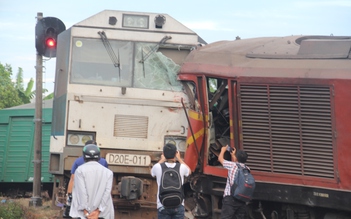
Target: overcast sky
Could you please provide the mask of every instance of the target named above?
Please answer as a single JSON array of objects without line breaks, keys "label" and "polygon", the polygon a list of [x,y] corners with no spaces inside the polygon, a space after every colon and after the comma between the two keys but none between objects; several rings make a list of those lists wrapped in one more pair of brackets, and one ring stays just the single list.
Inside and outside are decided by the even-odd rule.
[{"label": "overcast sky", "polygon": [[[269,36],[306,35],[318,35],[351,36],[351,0],[249,0],[245,1],[231,0],[141,0],[131,0],[127,1],[115,0],[59,0],[55,1],[45,0],[0,0],[0,63],[12,65],[14,78],[20,66],[23,70],[25,83],[31,78],[35,79],[36,75],[34,66],[36,62],[35,37],[34,32],[37,12],[42,12],[44,17],[57,17],[65,23],[67,30],[72,25],[104,10],[118,10],[162,13],[167,14],[181,22],[194,31],[209,43],[221,40],[234,40],[237,35],[243,39],[248,38]],[[55,58],[45,62],[46,70],[42,77],[46,83],[42,86],[51,92],[53,91]]]}]

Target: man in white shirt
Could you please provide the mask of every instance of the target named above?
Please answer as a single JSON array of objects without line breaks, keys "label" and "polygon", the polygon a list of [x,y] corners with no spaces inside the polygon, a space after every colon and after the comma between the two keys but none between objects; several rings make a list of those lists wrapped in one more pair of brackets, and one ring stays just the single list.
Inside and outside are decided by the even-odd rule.
[{"label": "man in white shirt", "polygon": [[159,162],[154,165],[151,170],[151,175],[156,178],[158,186],[157,199],[158,219],[184,219],[184,215],[185,211],[184,206],[184,200],[179,206],[168,208],[170,207],[164,207],[160,200],[159,196],[160,192],[160,188],[162,173],[162,169],[161,164],[164,163],[169,168],[174,168],[176,165],[176,161],[178,160],[180,164],[179,171],[181,178],[181,184],[183,185],[184,181],[184,177],[188,176],[192,173],[190,169],[185,163],[180,156],[179,152],[174,144],[166,144],[163,149],[163,153]]},{"label": "man in white shirt", "polygon": [[113,181],[113,172],[107,168],[98,163],[100,156],[100,150],[95,144],[88,144],[83,149],[83,155],[85,163],[78,167],[75,173],[75,180],[72,193],[74,198],[72,201],[70,212],[70,216],[74,218],[80,217],[81,218],[96,219],[100,218],[109,219],[114,219],[114,208],[111,193]]}]

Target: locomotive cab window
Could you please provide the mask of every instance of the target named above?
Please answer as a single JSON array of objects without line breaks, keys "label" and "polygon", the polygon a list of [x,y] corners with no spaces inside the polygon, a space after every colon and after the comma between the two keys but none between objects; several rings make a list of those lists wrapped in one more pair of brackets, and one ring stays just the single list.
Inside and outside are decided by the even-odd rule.
[{"label": "locomotive cab window", "polygon": [[91,39],[77,38],[73,39],[71,78],[71,83],[97,85],[128,87],[164,90],[182,91],[181,83],[177,79],[177,74],[181,66],[169,58],[173,56],[176,60],[179,59],[179,55],[185,57],[188,52],[178,51],[170,49],[162,50],[167,56],[160,52],[158,43],[146,43],[123,41],[109,40],[110,48],[106,48],[100,39]]},{"label": "locomotive cab window", "polygon": [[132,73],[131,75],[133,56],[133,43],[126,41],[110,41],[111,46],[114,50],[116,57],[114,64],[100,39],[91,39],[75,38],[73,41],[72,63],[71,74],[71,83],[101,85],[109,85],[130,87],[132,82]]}]

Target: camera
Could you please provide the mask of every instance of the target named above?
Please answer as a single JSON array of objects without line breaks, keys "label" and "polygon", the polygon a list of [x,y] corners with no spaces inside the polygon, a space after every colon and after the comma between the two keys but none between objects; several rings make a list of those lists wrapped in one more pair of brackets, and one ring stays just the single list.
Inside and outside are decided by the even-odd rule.
[{"label": "camera", "polygon": [[229,145],[228,145],[226,150],[231,153],[233,150]]}]

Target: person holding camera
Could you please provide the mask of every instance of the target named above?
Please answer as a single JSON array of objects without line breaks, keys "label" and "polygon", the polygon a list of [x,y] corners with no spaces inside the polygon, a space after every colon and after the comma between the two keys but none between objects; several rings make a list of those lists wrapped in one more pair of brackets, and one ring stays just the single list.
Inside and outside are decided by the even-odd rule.
[{"label": "person holding camera", "polygon": [[[221,219],[230,219],[234,218],[238,219],[242,219],[246,218],[247,211],[246,210],[246,203],[235,198],[231,193],[231,188],[234,183],[237,172],[239,168],[238,164],[244,168],[248,156],[246,152],[242,150],[236,150],[236,148],[232,148],[228,145],[221,148],[221,151],[218,157],[218,161],[222,164],[224,168],[228,169],[228,175],[226,185],[223,196],[222,203],[221,215]],[[224,160],[224,154],[227,150],[231,156],[231,161]]]},{"label": "person holding camera", "polygon": [[[162,204],[160,198],[161,188],[163,176],[168,177],[171,175],[164,173],[162,165],[165,165],[164,169],[175,169],[177,165],[177,161],[180,163],[177,170],[178,174],[181,178],[181,186],[184,182],[184,177],[190,176],[191,172],[190,168],[186,164],[181,157],[179,152],[174,144],[167,143],[163,148],[163,152],[159,161],[159,162],[154,165],[151,170],[151,176],[156,177],[157,182],[158,186],[157,197],[157,201],[158,219],[183,219],[185,214],[184,201],[183,201],[177,206],[167,207]],[[175,179],[171,178],[170,180]]]}]

